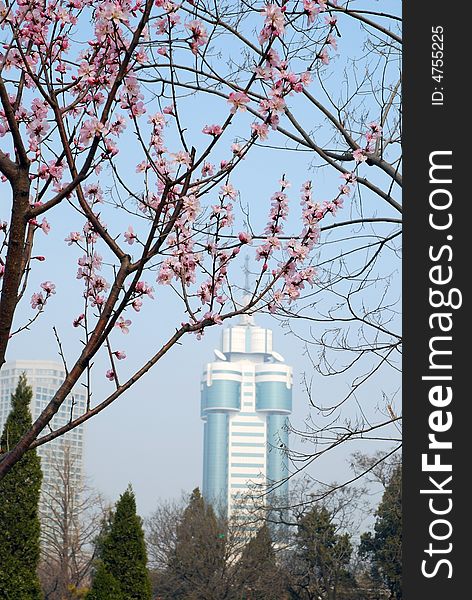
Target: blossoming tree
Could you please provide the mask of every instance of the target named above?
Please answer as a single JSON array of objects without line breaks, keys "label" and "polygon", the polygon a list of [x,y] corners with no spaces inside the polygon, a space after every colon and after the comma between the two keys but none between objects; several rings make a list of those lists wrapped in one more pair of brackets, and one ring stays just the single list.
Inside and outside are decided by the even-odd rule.
[{"label": "blossoming tree", "polygon": [[[201,336],[204,330],[238,314],[263,309],[276,313],[295,301],[316,279],[314,255],[325,219],[336,214],[349,194],[363,187],[396,210],[400,208],[391,191],[399,182],[397,155],[388,163],[385,148],[397,143],[389,116],[399,91],[392,88],[380,110],[349,124],[344,108],[329,109],[310,88],[327,78],[344,19],[360,23],[393,44],[397,35],[362,12],[354,12],[329,1],[250,2],[235,6],[190,0],[178,3],[170,0],[15,0],[0,3],[1,52],[0,57],[0,168],[3,192],[1,232],[0,366],[4,363],[9,340],[28,331],[49,307],[60,285],[48,274],[35,290],[30,282],[39,269],[47,271],[48,255],[35,252],[39,236],[46,236],[50,252],[58,252],[54,221],[58,214],[72,227],[64,242],[64,260],[74,260],[70,275],[83,283],[82,291],[71,311],[70,324],[83,343],[57,392],[22,440],[0,457],[0,476],[4,476],[28,449],[56,438],[99,413],[130,388],[188,333]],[[281,136],[315,153],[323,163],[339,173],[328,200],[318,197],[315,184],[308,178],[302,186],[297,230],[286,228],[289,210],[289,174],[274,174],[266,230],[254,231],[241,208],[235,178],[244,161],[274,136]],[[132,335],[135,319],[164,318],[158,309],[161,286],[171,286],[186,317],[175,321],[173,334],[124,381],[118,364],[126,358],[122,334]],[[50,422],[76,383],[85,376],[88,394],[85,411],[60,429],[50,430]],[[294,115],[305,115],[302,100],[317,109],[335,131],[327,145],[343,144],[343,150],[327,148]],[[258,267],[253,288],[241,304],[236,280],[241,247],[252,249]],[[92,361],[100,354],[107,357],[108,369],[100,375],[114,384],[114,392],[94,403],[90,392]],[[201,104],[209,95],[221,101],[222,118],[210,123],[204,113],[185,110],[185,94],[193,94]],[[362,173],[366,164],[380,172],[380,183]],[[25,314],[29,302],[32,315]]]},{"label": "blossoming tree", "polygon": [[[327,1],[280,2],[264,7],[265,25],[256,42],[249,34],[249,24],[261,9],[259,2],[227,3],[216,13],[210,5],[198,4],[198,15],[212,30],[212,35],[229,41],[207,50],[204,58],[194,68],[177,64],[179,89],[205,92],[224,101],[243,91],[262,49],[259,45],[271,34],[278,36],[263,67],[257,70],[261,86],[249,89],[247,110],[261,121],[265,119],[271,136],[266,143],[286,156],[298,154],[300,163],[313,171],[316,193],[324,195],[323,179],[341,177],[339,189],[346,204],[342,219],[321,225],[322,239],[316,250],[316,278],[313,286],[291,303],[276,306],[275,311],[285,327],[305,343],[311,366],[304,379],[311,412],[302,430],[291,430],[310,443],[290,452],[293,461],[300,469],[341,444],[374,438],[376,445],[386,444],[388,454],[401,446],[401,410],[398,396],[402,341],[400,320],[401,286],[399,259],[401,248],[402,183],[401,118],[401,8],[399,2],[378,3],[359,0],[342,5]],[[285,96],[282,105],[270,90],[274,86],[293,85],[292,92]],[[324,392],[318,375],[328,377]],[[154,81],[166,81],[166,75],[160,71]],[[229,42],[236,35],[239,44]]]}]

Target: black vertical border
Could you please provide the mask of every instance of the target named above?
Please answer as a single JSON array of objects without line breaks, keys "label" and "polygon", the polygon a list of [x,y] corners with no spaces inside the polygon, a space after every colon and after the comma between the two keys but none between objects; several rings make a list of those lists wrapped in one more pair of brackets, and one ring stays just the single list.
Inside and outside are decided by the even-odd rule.
[{"label": "black vertical border", "polygon": [[[417,2],[407,0],[403,2],[404,72],[403,122],[404,126],[404,212],[403,311],[404,339],[403,399],[404,411],[403,561],[403,597],[407,600],[453,600],[468,597],[470,586],[468,540],[471,536],[472,472],[470,466],[472,435],[470,403],[472,399],[467,371],[472,372],[470,300],[465,288],[471,281],[472,234],[471,221],[472,187],[470,176],[472,164],[465,164],[470,155],[470,126],[472,106],[465,87],[472,79],[471,51],[472,27],[466,13],[466,4],[458,6],[437,1]],[[444,410],[452,413],[453,422],[450,430],[437,435],[438,439],[453,441],[452,449],[441,452],[441,462],[452,464],[452,472],[424,473],[421,466],[422,454],[428,452],[429,417],[434,408],[429,401],[428,393],[434,382],[421,379],[432,372],[428,371],[431,337],[437,335],[427,320],[434,311],[429,302],[431,265],[440,264],[452,268],[452,282],[443,286],[445,294],[452,287],[462,291],[463,303],[460,309],[439,309],[452,314],[453,326],[450,333],[452,357],[445,357],[443,362],[452,362],[452,381],[444,384],[452,386],[453,400]],[[453,219],[450,231],[436,231],[429,224],[431,210],[429,196],[434,187],[445,187],[453,194],[453,203],[448,211]],[[430,152],[452,150],[452,185],[434,186],[429,182]],[[453,525],[451,537],[440,542],[431,538],[430,525],[442,516],[432,514],[429,504],[430,497],[437,509],[448,507],[450,497],[453,502],[451,512],[443,517]],[[432,79],[433,28],[443,27],[444,76],[440,83]],[[419,490],[434,488],[428,478],[434,475],[439,483],[452,474],[452,482],[444,487],[451,489],[451,494],[422,495]],[[453,254],[449,262],[449,251],[445,250],[442,259],[435,263],[429,258],[430,246],[436,251],[449,244]],[[432,105],[432,95],[436,87],[445,94],[443,105]],[[446,535],[449,526],[437,524],[432,528],[436,536]],[[422,572],[422,560],[427,560],[426,570],[432,573],[438,565],[437,575],[428,578]],[[430,543],[441,552],[425,553]],[[452,575],[448,563],[437,564],[442,559],[451,561]],[[443,376],[447,371],[436,371]]]}]

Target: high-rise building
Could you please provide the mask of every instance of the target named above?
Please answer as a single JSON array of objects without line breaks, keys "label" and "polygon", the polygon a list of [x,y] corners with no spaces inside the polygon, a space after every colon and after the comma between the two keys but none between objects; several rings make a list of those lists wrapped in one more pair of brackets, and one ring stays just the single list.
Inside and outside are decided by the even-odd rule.
[{"label": "high-rise building", "polygon": [[288,494],[288,481],[282,482],[288,476],[288,431],[287,422],[292,406],[292,368],[285,364],[284,358],[272,349],[272,330],[256,326],[252,316],[241,316],[238,324],[222,331],[222,350],[215,350],[216,361],[207,364],[203,374],[201,386],[201,413],[204,427],[203,496],[210,502],[226,509],[229,516],[237,511],[244,510],[244,498],[249,497],[256,486],[261,485],[261,490],[274,483],[283,482],[273,492],[283,499]]},{"label": "high-rise building", "polygon": [[[34,422],[49,402],[65,379],[66,374],[62,365],[53,361],[29,360],[18,360],[5,363],[0,372],[0,432],[2,430],[11,408],[11,396],[15,391],[21,373],[26,373],[27,380],[33,391],[33,395],[30,408]],[[69,432],[37,448],[37,452],[40,457],[43,474],[42,497],[41,501],[44,506],[45,491],[54,494],[54,489],[60,485],[60,473],[66,451],[69,459],[73,461],[73,466],[69,475],[71,479],[71,489],[80,489],[83,476],[83,425],[79,425]],[[84,413],[85,409],[86,397],[83,390],[77,388],[68,396],[51,422],[51,428],[54,430],[65,425],[72,419]],[[43,505],[42,510],[47,510]]]}]

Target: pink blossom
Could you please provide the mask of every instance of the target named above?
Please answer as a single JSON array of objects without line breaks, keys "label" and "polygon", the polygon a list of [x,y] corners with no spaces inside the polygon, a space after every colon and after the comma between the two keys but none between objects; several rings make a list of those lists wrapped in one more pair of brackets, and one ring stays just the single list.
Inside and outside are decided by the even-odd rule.
[{"label": "pink blossom", "polygon": [[131,245],[133,244],[136,239],[136,235],[135,234],[132,226],[130,225],[129,224],[128,229],[124,234],[125,239],[128,244]]},{"label": "pink blossom", "polygon": [[319,53],[318,58],[323,64],[328,65],[330,61],[330,57],[329,56],[326,48],[323,48],[321,52]]},{"label": "pink blossom", "polygon": [[174,108],[175,108],[173,104],[170,105],[163,108],[163,113],[165,114],[174,115]]},{"label": "pink blossom", "polygon": [[200,208],[200,202],[197,196],[193,194],[189,194],[183,198],[183,206],[185,210],[186,214],[187,221],[194,221],[197,215]]},{"label": "pink blossom", "polygon": [[337,42],[336,38],[331,35],[329,35],[327,39],[327,44],[329,44],[333,49],[337,49]]},{"label": "pink blossom", "polygon": [[284,177],[280,180],[279,179],[279,183],[282,189],[283,190],[287,189],[291,187],[291,183]]},{"label": "pink blossom", "polygon": [[123,132],[126,127],[126,121],[123,115],[117,115],[114,120],[111,124],[109,129],[110,133],[118,136],[119,135]]},{"label": "pink blossom", "polygon": [[102,292],[106,291],[109,289],[110,285],[105,279],[105,278],[101,276],[95,275],[90,280],[91,287],[93,288],[92,294],[98,294]]},{"label": "pink blossom", "polygon": [[204,162],[201,172],[203,177],[207,177],[208,176],[210,177],[214,175],[214,167],[215,166],[210,163]]},{"label": "pink blossom", "polygon": [[109,139],[105,139],[105,151],[106,152],[102,153],[102,158],[106,156],[111,157],[115,156],[119,153],[119,149],[117,145],[113,140]]},{"label": "pink blossom", "polygon": [[105,131],[105,126],[95,117],[92,119],[84,122],[80,132],[79,141],[83,144],[87,145],[89,141],[93,139],[96,136],[101,136]]},{"label": "pink blossom", "polygon": [[342,178],[345,179],[346,183],[354,183],[358,180],[353,172],[346,172],[341,175]]},{"label": "pink blossom", "polygon": [[285,20],[283,12],[279,6],[275,4],[266,4],[261,12],[265,17],[265,22],[264,27],[260,33],[259,38],[261,43],[267,40],[272,36],[278,37],[283,35],[285,30]]},{"label": "pink blossom", "polygon": [[240,232],[238,235],[238,237],[239,241],[243,244],[247,244],[251,243],[252,239],[252,237],[249,233],[245,232]]},{"label": "pink blossom", "polygon": [[56,293],[55,290],[56,286],[50,281],[46,281],[42,283],[41,282],[40,286],[46,293],[47,295],[51,295]]},{"label": "pink blossom", "polygon": [[139,294],[146,295],[153,299],[154,298],[153,293],[154,290],[152,286],[148,285],[146,282],[142,281],[138,281],[135,287],[135,291]]},{"label": "pink blossom", "polygon": [[120,360],[126,359],[126,353],[123,351],[118,350],[114,352],[113,353],[119,361]]},{"label": "pink blossom", "polygon": [[319,7],[317,2],[309,0],[304,0],[303,4],[304,6],[304,11],[308,18],[308,24],[310,24],[314,22],[315,21],[315,17],[320,13],[320,7]]},{"label": "pink blossom", "polygon": [[38,177],[42,179],[48,179],[50,176],[54,181],[58,181],[62,178],[63,170],[63,165],[57,165],[55,161],[51,161],[48,165],[42,165],[38,170]]},{"label": "pink blossom", "polygon": [[233,154],[239,157],[242,157],[243,154],[241,144],[237,143],[233,143],[231,146],[231,150]]},{"label": "pink blossom", "polygon": [[238,193],[237,191],[229,181],[228,183],[221,186],[220,190],[220,194],[224,197],[226,196],[232,198],[230,199],[234,199],[236,198]]},{"label": "pink blossom", "polygon": [[308,252],[308,248],[296,240],[292,239],[287,242],[287,249],[291,257],[297,260],[304,260],[306,257]]},{"label": "pink blossom", "polygon": [[46,301],[42,293],[34,293],[31,298],[31,305],[33,309],[41,309],[45,305]]},{"label": "pink blossom", "polygon": [[211,289],[212,285],[211,282],[206,282],[201,285],[196,295],[200,298],[202,305],[210,302],[212,297],[212,293]]},{"label": "pink blossom", "polygon": [[377,122],[373,122],[368,125],[369,129],[368,133],[366,135],[370,134],[372,140],[373,139],[374,140],[380,138],[382,132],[382,128]]},{"label": "pink blossom", "polygon": [[92,295],[91,304],[92,306],[96,307],[100,307],[104,305],[105,301],[105,297],[101,295],[97,294],[98,295]]},{"label": "pink blossom", "polygon": [[221,134],[223,130],[221,126],[216,124],[212,124],[214,125],[206,125],[202,130],[202,132],[206,134],[216,136],[214,137],[221,135]]},{"label": "pink blossom", "polygon": [[265,140],[268,138],[268,134],[269,130],[267,124],[265,123],[260,124],[258,123],[254,123],[250,126],[254,134],[261,140]]},{"label": "pink blossom", "polygon": [[48,121],[36,119],[32,121],[27,125],[27,130],[31,138],[29,139],[39,141],[46,135],[50,128]]},{"label": "pink blossom", "polygon": [[126,320],[121,316],[117,322],[116,321],[115,327],[117,327],[121,329],[122,333],[127,334],[129,333],[129,326],[131,325],[131,321],[130,320]]},{"label": "pink blossom", "polygon": [[299,272],[301,278],[305,281],[311,285],[314,283],[314,278],[316,274],[316,270],[315,268],[310,266],[311,267],[307,267]]},{"label": "pink blossom", "polygon": [[113,22],[118,25],[121,22],[128,22],[128,10],[123,10],[121,3],[115,2],[107,2],[102,4],[102,9],[101,16],[105,19]]},{"label": "pink blossom", "polygon": [[358,163],[365,162],[367,159],[367,157],[364,151],[360,148],[359,148],[353,152],[353,157],[357,164]]},{"label": "pink blossom", "polygon": [[133,309],[137,312],[139,312],[140,311],[143,304],[143,301],[139,298],[137,298],[133,300],[132,305]]},{"label": "pink blossom", "polygon": [[143,161],[139,163],[136,167],[136,171],[137,173],[141,172],[145,172],[151,168],[151,166],[148,161],[144,160]]},{"label": "pink blossom", "polygon": [[157,113],[155,114],[150,116],[148,120],[148,123],[153,124],[154,128],[159,129],[159,130],[163,129],[166,123],[165,116],[161,113]]},{"label": "pink blossom", "polygon": [[246,104],[250,102],[249,97],[243,92],[231,92],[228,98],[228,102],[232,104],[232,107],[230,111],[234,115],[238,109],[242,111],[246,111]]},{"label": "pink blossom", "polygon": [[267,63],[272,67],[281,68],[282,66],[282,62],[279,55],[275,49],[271,47],[267,53]]},{"label": "pink blossom", "polygon": [[47,222],[46,218],[43,218],[40,225],[39,226],[43,232],[47,235],[49,232],[51,228],[49,223]]},{"label": "pink blossom", "polygon": [[85,314],[83,313],[73,320],[73,327],[77,328],[85,318]]},{"label": "pink blossom", "polygon": [[305,87],[309,85],[311,83],[312,79],[311,73],[307,71],[303,73],[302,73],[300,77],[301,82]]},{"label": "pink blossom", "polygon": [[190,45],[191,49],[194,54],[198,54],[198,48],[201,46],[206,44],[208,36],[203,24],[200,20],[193,20],[188,23],[184,26],[190,31],[192,38]]},{"label": "pink blossom", "polygon": [[[175,25],[180,23],[180,15],[179,15],[175,12],[170,12],[172,13],[168,14],[168,18],[170,22],[171,27]],[[174,5],[170,3],[169,3],[172,7],[172,11],[174,11]]]},{"label": "pink blossom", "polygon": [[204,320],[208,320],[207,319],[211,321],[215,324],[222,324],[222,320],[220,315],[216,313],[212,312],[207,312],[203,317]]},{"label": "pink blossom", "polygon": [[255,72],[257,78],[268,81],[269,80],[273,78],[273,71],[272,69],[268,67],[256,66],[254,69],[254,74]]},{"label": "pink blossom", "polygon": [[294,284],[288,284],[286,288],[286,292],[285,292],[291,302],[292,301],[298,299],[300,296],[300,286],[292,285]]},{"label": "pink blossom", "polygon": [[188,152],[180,151],[179,152],[172,154],[174,160],[177,164],[182,165],[190,166],[191,162],[191,158]]},{"label": "pink blossom", "polygon": [[76,243],[83,241],[83,237],[80,232],[71,232],[67,238],[65,238],[65,241],[68,242],[69,247],[71,244]]},{"label": "pink blossom", "polygon": [[111,369],[110,369],[106,371],[106,378],[111,381],[114,381],[116,378],[115,372]]}]

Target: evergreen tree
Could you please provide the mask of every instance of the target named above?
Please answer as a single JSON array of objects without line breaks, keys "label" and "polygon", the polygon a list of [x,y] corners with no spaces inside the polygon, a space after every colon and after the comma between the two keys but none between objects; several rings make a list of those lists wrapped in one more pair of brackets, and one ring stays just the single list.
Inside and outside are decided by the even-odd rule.
[{"label": "evergreen tree", "polygon": [[[36,573],[40,556],[40,527],[38,508],[42,476],[40,459],[34,449],[25,454],[0,483],[0,599],[5,600],[36,600],[42,598],[39,580]],[[11,399],[11,411],[6,421],[0,442],[1,454],[10,450],[31,427],[32,421],[29,405],[32,398],[32,389],[27,385],[26,375],[21,375],[16,390]]]},{"label": "evergreen tree", "polygon": [[277,564],[269,528],[264,524],[245,546],[236,567],[238,573],[239,589],[238,598],[256,600],[279,600],[284,597],[284,580],[281,570]]},{"label": "evergreen tree", "polygon": [[226,597],[225,564],[225,548],[226,542],[225,531],[219,522],[211,506],[205,502],[197,487],[192,493],[188,504],[176,528],[176,542],[169,555],[167,568],[160,578],[158,585],[158,596],[174,600],[182,599],[189,600],[204,598],[218,600]]},{"label": "evergreen tree", "polygon": [[124,600],[120,585],[113,575],[107,571],[105,565],[101,562],[99,562],[94,576],[91,591],[86,595],[86,600]]},{"label": "evergreen tree", "polygon": [[297,525],[296,544],[296,550],[293,562],[290,568],[292,576],[292,596],[297,599],[310,600],[341,600],[344,595],[343,588],[355,585],[348,569],[352,551],[349,533],[338,533],[329,510],[325,507],[319,508],[315,506],[307,513],[300,518]]},{"label": "evergreen tree", "polygon": [[117,501],[114,513],[106,524],[97,544],[99,560],[93,583],[90,597],[96,600],[109,600],[111,596],[100,596],[101,590],[106,589],[105,585],[107,581],[115,587],[115,595],[121,592],[121,596],[116,597],[120,600],[151,600],[151,585],[147,568],[147,556],[141,519],[136,513],[136,503],[134,494],[130,486]]},{"label": "evergreen tree", "polygon": [[394,471],[387,485],[380,504],[376,512],[377,517],[374,528],[374,535],[370,532],[362,534],[359,552],[361,556],[370,558],[372,565],[372,574],[374,578],[383,582],[389,590],[392,598],[398,600],[402,600],[402,527],[401,494],[402,472],[400,465]]}]

